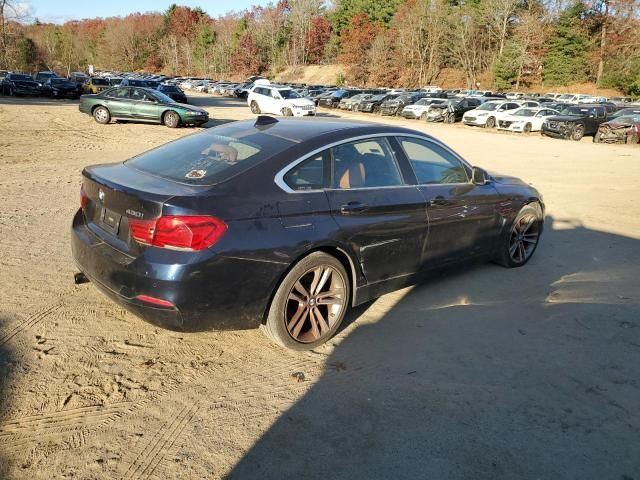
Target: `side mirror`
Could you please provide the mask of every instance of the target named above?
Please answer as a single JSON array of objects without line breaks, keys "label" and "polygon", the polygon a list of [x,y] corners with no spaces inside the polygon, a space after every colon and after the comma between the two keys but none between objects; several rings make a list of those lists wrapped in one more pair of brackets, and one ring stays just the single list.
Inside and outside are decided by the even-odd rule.
[{"label": "side mirror", "polygon": [[478,185],[484,185],[489,183],[489,176],[487,172],[483,169],[478,167],[473,167],[472,174],[472,180],[473,184]]}]

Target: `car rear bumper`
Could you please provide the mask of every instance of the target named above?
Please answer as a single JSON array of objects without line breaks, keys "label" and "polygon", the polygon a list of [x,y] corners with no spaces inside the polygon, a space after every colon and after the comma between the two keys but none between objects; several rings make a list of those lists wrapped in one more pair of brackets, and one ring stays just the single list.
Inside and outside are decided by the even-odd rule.
[{"label": "car rear bumper", "polygon": [[[169,251],[151,248],[135,258],[114,248],[99,237],[87,224],[82,210],[78,210],[73,220],[71,232],[71,243],[72,255],[79,270],[107,296],[118,304],[143,320],[167,329],[183,331],[234,330],[257,328],[261,322],[278,279],[287,266],[248,261],[216,254],[210,251],[194,253]],[[139,299],[140,294],[169,302],[174,306],[158,306]]]}]

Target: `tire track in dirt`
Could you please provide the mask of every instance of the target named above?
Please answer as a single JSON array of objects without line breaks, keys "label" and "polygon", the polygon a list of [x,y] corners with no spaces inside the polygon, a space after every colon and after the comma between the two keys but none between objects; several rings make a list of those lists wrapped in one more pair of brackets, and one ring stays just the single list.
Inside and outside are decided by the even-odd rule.
[{"label": "tire track in dirt", "polygon": [[30,315],[24,320],[9,328],[5,333],[0,335],[0,346],[2,346],[12,339],[15,336],[25,330],[30,329],[61,308],[61,305],[53,305],[38,311]]},{"label": "tire track in dirt", "polygon": [[190,405],[184,406],[180,412],[170,421],[165,422],[158,430],[130,465],[123,476],[123,480],[129,480],[147,478],[151,477],[157,468],[162,462],[166,454],[173,446],[184,430],[187,425],[193,418],[199,410],[201,405],[199,400]]}]

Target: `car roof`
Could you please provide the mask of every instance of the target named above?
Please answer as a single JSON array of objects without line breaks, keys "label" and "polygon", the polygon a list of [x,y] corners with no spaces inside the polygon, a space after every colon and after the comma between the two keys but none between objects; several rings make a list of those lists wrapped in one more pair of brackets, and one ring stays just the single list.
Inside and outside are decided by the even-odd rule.
[{"label": "car roof", "polygon": [[255,128],[265,134],[286,139],[296,143],[300,143],[330,134],[335,134],[335,140],[347,139],[353,136],[387,133],[391,135],[401,133],[419,135],[430,139],[429,135],[402,127],[371,122],[354,120],[305,118],[297,119],[277,119],[273,117],[261,115],[255,120],[247,120],[234,123],[239,126],[245,124],[246,128]]}]

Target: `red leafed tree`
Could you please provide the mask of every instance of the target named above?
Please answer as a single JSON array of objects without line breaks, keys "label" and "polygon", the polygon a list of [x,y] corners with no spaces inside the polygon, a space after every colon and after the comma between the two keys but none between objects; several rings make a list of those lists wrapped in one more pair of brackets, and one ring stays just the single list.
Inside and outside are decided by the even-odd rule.
[{"label": "red leafed tree", "polygon": [[242,35],[231,57],[231,66],[234,73],[245,76],[260,74],[264,69],[264,64],[262,63],[260,50],[256,42],[253,37],[249,32],[242,33]]},{"label": "red leafed tree", "polygon": [[307,35],[308,55],[308,59],[309,63],[319,63],[324,59],[325,53],[325,49],[330,37],[332,29],[330,22],[324,17],[320,16],[317,16],[312,18],[309,31]]},{"label": "red leafed tree", "polygon": [[179,38],[188,38],[190,39],[194,37],[198,23],[202,16],[202,12],[196,9],[192,9],[188,7],[176,6],[171,12],[169,20],[169,32]]},{"label": "red leafed tree", "polygon": [[380,30],[380,26],[372,22],[366,13],[358,13],[352,17],[348,28],[341,32],[339,62],[345,65],[347,70],[347,79],[350,83],[358,85],[365,85],[369,75],[369,58],[368,54],[371,47],[376,36]]}]

